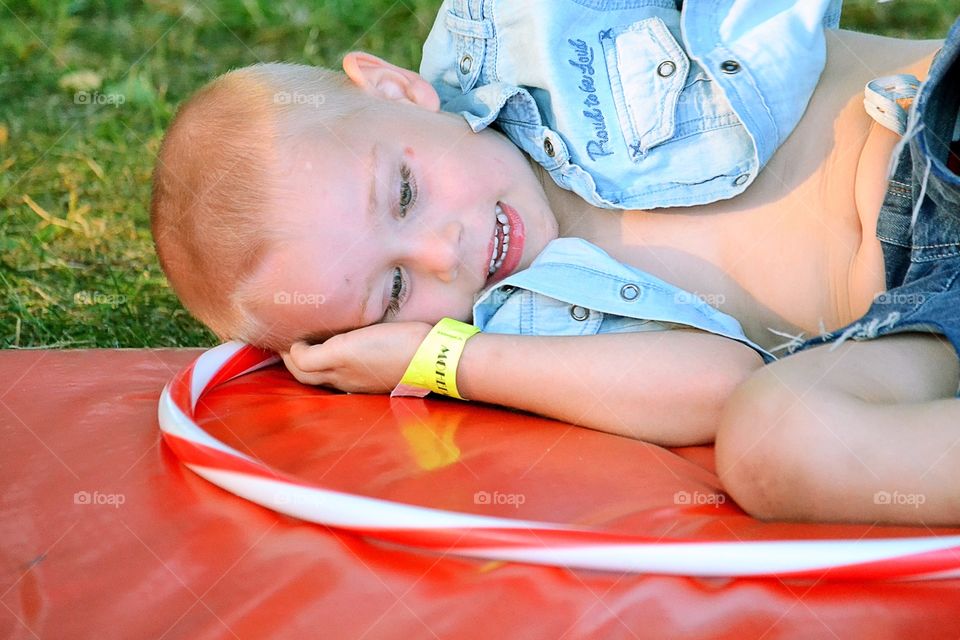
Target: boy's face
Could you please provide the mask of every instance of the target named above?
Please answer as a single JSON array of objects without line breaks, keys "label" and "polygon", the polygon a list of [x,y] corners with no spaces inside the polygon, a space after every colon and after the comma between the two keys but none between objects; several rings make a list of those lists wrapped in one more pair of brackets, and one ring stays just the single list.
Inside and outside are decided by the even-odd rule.
[{"label": "boy's face", "polygon": [[[271,218],[291,239],[268,256],[262,271],[271,300],[260,300],[259,317],[269,325],[280,320],[307,335],[325,337],[378,322],[419,321],[434,323],[445,315],[469,322],[476,295],[487,286],[527,266],[559,230],[540,182],[524,155],[505,136],[489,129],[475,135],[461,117],[408,103],[389,103],[388,108],[363,111],[337,131],[327,131],[280,154],[280,194]],[[510,223],[508,248],[501,266],[489,277],[491,258],[500,255],[504,229],[498,221],[498,204]]]}]

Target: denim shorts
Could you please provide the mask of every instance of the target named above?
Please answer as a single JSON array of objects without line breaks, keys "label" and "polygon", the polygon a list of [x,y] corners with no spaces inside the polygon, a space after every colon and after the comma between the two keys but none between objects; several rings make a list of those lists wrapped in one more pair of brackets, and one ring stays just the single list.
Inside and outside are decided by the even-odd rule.
[{"label": "denim shorts", "polygon": [[791,346],[789,353],[832,342],[834,348],[847,339],[866,340],[901,332],[916,331],[937,333],[946,337],[960,356],[960,178],[956,155],[960,129],[960,24],[960,18],[950,30],[944,46],[933,60],[927,80],[922,84],[910,109],[906,131],[893,159],[895,164],[878,218],[877,236],[881,243],[885,263],[886,291],[876,297],[865,315],[849,325]]}]

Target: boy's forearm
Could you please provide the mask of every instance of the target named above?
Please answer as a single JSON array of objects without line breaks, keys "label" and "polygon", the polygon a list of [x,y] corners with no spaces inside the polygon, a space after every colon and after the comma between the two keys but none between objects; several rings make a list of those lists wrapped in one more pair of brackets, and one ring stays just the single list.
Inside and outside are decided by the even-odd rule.
[{"label": "boy's forearm", "polygon": [[468,342],[458,368],[458,386],[462,397],[521,409],[571,423],[667,446],[681,446],[712,442],[721,407],[736,386],[763,363],[755,351],[736,341],[697,331],[673,330],[666,331],[562,337],[478,334]]}]

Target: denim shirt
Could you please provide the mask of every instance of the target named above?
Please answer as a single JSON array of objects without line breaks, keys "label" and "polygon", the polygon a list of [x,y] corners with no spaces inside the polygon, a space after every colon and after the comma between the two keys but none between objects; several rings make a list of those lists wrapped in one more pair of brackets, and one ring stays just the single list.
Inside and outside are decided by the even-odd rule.
[{"label": "denim shirt", "polygon": [[692,327],[736,340],[756,350],[767,364],[777,358],[747,338],[737,320],[704,302],[696,295],[678,288],[647,273],[620,262],[592,243],[578,238],[559,238],[550,242],[528,268],[511,275],[480,293],[473,307],[473,323],[487,333],[564,336],[663,330]]},{"label": "denim shirt", "polygon": [[842,0],[686,0],[574,0],[445,0],[424,46],[420,72],[438,90],[443,110],[461,114],[475,132],[493,124],[548,171],[555,182],[598,207],[633,209],[696,205],[733,197],[745,190],[798,123],[814,90],[825,63],[825,29],[838,27]]}]

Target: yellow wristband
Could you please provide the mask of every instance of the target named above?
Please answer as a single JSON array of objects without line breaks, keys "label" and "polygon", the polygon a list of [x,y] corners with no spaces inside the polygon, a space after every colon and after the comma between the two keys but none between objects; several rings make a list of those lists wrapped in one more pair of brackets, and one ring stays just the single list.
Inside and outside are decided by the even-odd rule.
[{"label": "yellow wristband", "polygon": [[434,326],[418,348],[403,376],[402,380],[392,392],[391,396],[414,396],[423,397],[430,391],[461,399],[456,384],[456,372],[466,341],[481,330],[475,326],[449,318],[444,318]]}]

